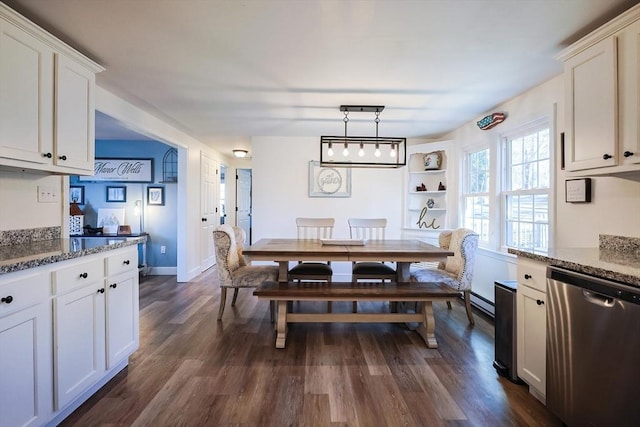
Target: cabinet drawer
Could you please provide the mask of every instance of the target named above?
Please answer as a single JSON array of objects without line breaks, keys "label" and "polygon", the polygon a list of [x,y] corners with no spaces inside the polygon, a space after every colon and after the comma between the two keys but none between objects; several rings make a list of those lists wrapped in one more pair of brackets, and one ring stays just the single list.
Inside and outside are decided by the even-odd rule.
[{"label": "cabinet drawer", "polygon": [[546,272],[547,264],[519,257],[517,263],[517,279],[519,283],[530,287],[546,294]]},{"label": "cabinet drawer", "polygon": [[111,276],[133,270],[137,270],[138,264],[138,257],[137,246],[133,246],[122,250],[106,258],[106,275]]},{"label": "cabinet drawer", "polygon": [[53,272],[54,283],[53,292],[58,295],[96,281],[103,280],[104,276],[104,269],[103,258],[99,257],[88,261],[78,262],[57,270]]},{"label": "cabinet drawer", "polygon": [[33,274],[25,275],[18,278],[9,280],[0,284],[0,297],[6,301],[0,303],[0,317],[13,313],[27,307],[46,301],[50,296],[50,274],[46,273]]}]

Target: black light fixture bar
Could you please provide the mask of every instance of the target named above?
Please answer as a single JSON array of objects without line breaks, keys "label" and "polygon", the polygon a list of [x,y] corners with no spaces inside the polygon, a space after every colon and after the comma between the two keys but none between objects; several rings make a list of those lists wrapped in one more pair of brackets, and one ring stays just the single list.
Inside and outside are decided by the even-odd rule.
[{"label": "black light fixture bar", "polygon": [[[384,137],[354,136],[321,136],[320,157],[320,162],[321,166],[343,167],[394,168],[398,168],[406,165],[406,138],[398,137]],[[367,147],[363,149],[368,153],[365,157],[359,157],[358,152],[361,145]],[[381,152],[379,158],[373,155],[373,149],[376,145],[380,148]],[[350,153],[348,157],[342,156],[341,151],[346,144]],[[392,158],[389,153],[392,147],[395,149],[396,155]],[[329,147],[333,147],[336,152],[332,155],[328,154]]]},{"label": "black light fixture bar", "polygon": [[340,111],[345,112],[380,112],[384,110],[385,106],[358,105],[341,105],[340,107]]}]

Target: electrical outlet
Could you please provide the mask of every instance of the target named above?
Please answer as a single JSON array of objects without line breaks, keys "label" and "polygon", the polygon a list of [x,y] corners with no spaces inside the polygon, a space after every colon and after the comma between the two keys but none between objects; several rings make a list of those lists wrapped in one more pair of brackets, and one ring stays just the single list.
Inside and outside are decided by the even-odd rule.
[{"label": "electrical outlet", "polygon": [[37,199],[39,203],[54,203],[59,202],[60,195],[58,190],[54,187],[50,186],[37,186],[38,194]]},{"label": "electrical outlet", "polygon": [[161,254],[165,254],[166,252],[166,245],[165,247],[164,245],[160,247]]}]

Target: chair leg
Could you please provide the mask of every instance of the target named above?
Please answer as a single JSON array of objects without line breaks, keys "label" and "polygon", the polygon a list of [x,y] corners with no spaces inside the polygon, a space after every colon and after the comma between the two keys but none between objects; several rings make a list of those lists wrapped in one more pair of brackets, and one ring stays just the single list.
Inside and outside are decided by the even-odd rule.
[{"label": "chair leg", "polygon": [[[357,301],[352,301],[352,313],[357,313]],[[357,278],[354,278],[352,275],[352,285],[355,285],[357,282]]]},{"label": "chair leg", "polygon": [[275,302],[274,300],[270,300],[269,302],[270,310],[270,319],[271,323],[274,323],[275,318],[274,314],[275,310]]},{"label": "chair leg", "polygon": [[464,292],[464,296],[466,311],[469,322],[470,325],[474,325],[475,323],[472,313],[470,297],[470,290],[465,290]]},{"label": "chair leg", "polygon": [[217,320],[220,321],[222,317],[224,311],[226,299],[227,289],[226,287],[222,287],[221,290],[219,311]]},{"label": "chair leg", "polygon": [[449,300],[446,301],[448,309],[451,310],[452,308],[451,301]]},{"label": "chair leg", "polygon": [[235,288],[232,300],[232,306],[235,306],[237,298],[239,288]]},{"label": "chair leg", "polygon": [[[332,301],[327,301],[327,312],[330,313],[332,312]],[[331,285],[332,281],[330,276],[327,280],[328,285]]]}]

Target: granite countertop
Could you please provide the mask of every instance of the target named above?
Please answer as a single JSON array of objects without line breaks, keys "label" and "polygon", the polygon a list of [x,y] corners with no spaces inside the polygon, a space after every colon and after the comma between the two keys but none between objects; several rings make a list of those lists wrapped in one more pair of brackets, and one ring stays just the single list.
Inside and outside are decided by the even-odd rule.
[{"label": "granite countertop", "polygon": [[123,247],[135,245],[146,240],[146,235],[138,237],[113,238],[117,236],[99,238],[95,237],[87,238],[81,237],[63,238],[35,241],[28,241],[11,245],[0,246],[0,275],[76,258],[84,256],[108,251]]},{"label": "granite countertop", "polygon": [[615,281],[633,286],[640,287],[640,243],[635,242],[640,240],[631,238],[631,241],[615,236],[600,235],[600,244],[598,248],[557,248],[549,249],[546,255],[533,253],[515,249],[508,249],[509,253],[526,258],[543,262],[547,264],[598,277]]}]

